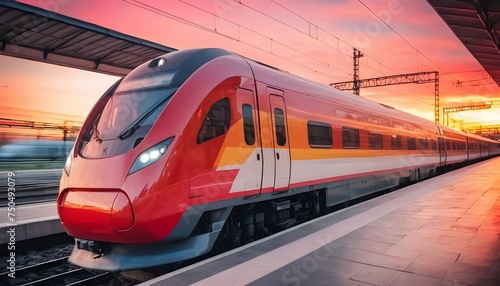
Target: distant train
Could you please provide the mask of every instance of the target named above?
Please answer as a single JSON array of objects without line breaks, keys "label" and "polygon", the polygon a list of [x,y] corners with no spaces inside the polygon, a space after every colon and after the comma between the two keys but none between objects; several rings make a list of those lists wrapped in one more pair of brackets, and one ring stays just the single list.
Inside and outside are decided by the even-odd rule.
[{"label": "distant train", "polygon": [[184,260],[202,255],[225,245],[237,245],[291,226],[299,222],[326,213],[330,207],[386,189],[434,176],[451,168],[500,154],[500,142],[454,130],[360,97],[281,72],[220,49],[198,49],[170,53],[147,62],[135,69],[109,89],[95,105],[85,122],[68,158],[61,178],[58,211],[62,223],[68,234],[77,239],[69,262],[85,268],[112,271],[142,268]]},{"label": "distant train", "polygon": [[55,160],[56,159],[63,159],[67,157],[75,141],[38,140],[16,140],[0,146],[0,160],[18,160],[41,159]]}]

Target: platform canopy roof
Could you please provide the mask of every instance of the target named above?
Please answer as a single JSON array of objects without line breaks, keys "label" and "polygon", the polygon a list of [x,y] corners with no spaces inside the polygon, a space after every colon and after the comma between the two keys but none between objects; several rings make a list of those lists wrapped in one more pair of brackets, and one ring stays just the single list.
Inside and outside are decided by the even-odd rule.
[{"label": "platform canopy roof", "polygon": [[496,0],[427,0],[445,22],[482,66],[491,76],[498,86],[500,85],[500,1]]},{"label": "platform canopy roof", "polygon": [[134,68],[146,61],[176,49],[131,36],[96,25],[36,7],[13,1],[0,1],[0,54],[15,57],[33,60],[113,75],[121,76],[125,75]]}]

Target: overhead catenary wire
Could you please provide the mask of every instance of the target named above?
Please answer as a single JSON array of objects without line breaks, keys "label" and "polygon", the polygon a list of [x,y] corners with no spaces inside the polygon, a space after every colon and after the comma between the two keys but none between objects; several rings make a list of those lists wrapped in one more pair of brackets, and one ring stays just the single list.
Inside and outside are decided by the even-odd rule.
[{"label": "overhead catenary wire", "polygon": [[[162,9],[153,6],[147,3],[136,0],[122,0],[125,2],[140,8],[154,13],[180,22],[193,27],[228,38],[260,50],[271,54],[276,57],[294,64],[301,67],[323,75],[332,78],[332,74],[323,72],[292,60],[285,56],[274,53],[270,50],[267,50],[261,47],[234,37],[225,34],[218,31],[214,27],[213,29],[179,17]],[[224,18],[204,9],[198,7],[184,1],[179,1],[183,3],[210,15],[215,18],[219,18],[239,27],[241,29],[245,29],[262,37],[267,38],[272,45],[280,45],[292,51],[314,60],[324,65],[326,70],[328,70],[332,67],[346,73],[348,72],[314,57],[286,44],[276,40],[261,33],[249,28]]]},{"label": "overhead catenary wire", "polygon": [[[375,16],[385,25],[394,32],[397,36],[401,38],[412,48],[418,53],[416,54],[417,60],[417,65],[419,62],[418,56],[420,55],[427,60],[436,67],[442,72],[442,76],[447,76],[453,79],[453,82],[459,82],[459,80],[449,74],[454,74],[451,72],[449,72],[437,64],[424,54],[385,21],[361,0],[358,0],[367,10]],[[363,65],[380,74],[387,75],[381,71],[381,66],[396,73],[401,73],[381,63],[375,59],[365,54],[364,55],[365,63],[361,62]],[[313,25],[327,34],[331,36],[336,38],[345,44],[350,46],[349,44],[336,36],[330,33],[326,30],[313,23],[304,17],[288,8],[282,4],[279,3],[275,0],[269,0],[295,16],[311,25]],[[379,64],[379,71],[371,67],[368,62],[368,57],[374,61]],[[254,8],[250,7],[253,10],[265,15],[274,20],[283,23],[283,22],[263,12],[259,11]],[[431,87],[419,86],[420,89],[429,90],[434,90]],[[428,69],[434,69],[427,65],[422,62],[419,63],[423,66],[430,68]],[[294,29],[303,33],[300,29],[295,28],[292,26],[285,23],[288,26]],[[415,98],[410,97],[398,92],[400,94],[407,98],[412,100]],[[326,44],[327,44],[318,37],[312,37],[315,39]],[[242,3],[242,0],[237,2],[248,7],[249,6]],[[484,72],[484,70],[477,70],[477,72]],[[467,90],[472,93],[474,93],[474,91]],[[394,91],[394,89],[389,89]]]},{"label": "overhead catenary wire", "polygon": [[358,0],[361,5],[362,5],[372,14],[385,25],[412,48],[417,52],[417,56],[420,55],[431,63],[441,71],[443,72],[443,76],[447,76],[452,78],[454,82],[460,81],[458,79],[452,76],[443,68],[428,57],[423,53],[409,41],[397,31],[388,23],[383,19],[376,13],[367,5],[362,1],[364,0]]},{"label": "overhead catenary wire", "polygon": [[[364,53],[364,58],[366,63],[362,64],[365,66],[379,74],[388,75],[382,72],[382,67],[397,74],[401,73],[391,68],[372,57]],[[313,25],[322,31],[330,36],[335,38],[340,41],[344,44],[349,46],[351,49],[355,47],[349,44],[345,41],[327,31],[299,14],[295,12],[283,5],[279,3],[275,0],[269,0],[272,2],[302,20],[306,22],[310,25]],[[245,4],[240,0],[238,3],[269,18],[306,35],[310,36],[302,31],[268,14],[249,6]],[[394,89],[385,87],[387,89],[399,94],[404,97],[408,98],[410,100],[418,103],[432,109],[434,108],[434,104],[428,104],[421,101],[417,100],[413,97],[408,96]],[[345,55],[347,55],[341,51],[330,45],[326,42],[321,40],[319,36],[312,38],[340,52]],[[378,70],[371,67],[368,63],[368,59],[372,60],[378,64]],[[427,89],[420,87],[426,90],[430,90],[431,88]],[[346,56],[351,56],[351,53]]]},{"label": "overhead catenary wire", "polygon": [[[326,34],[337,39],[341,42],[349,46],[351,49],[355,47],[338,37],[334,35],[325,29],[324,29],[295,12],[283,5],[279,3],[275,0],[269,0],[290,13],[311,24],[317,27]],[[368,58],[373,60],[379,64],[379,66],[383,66],[383,67],[396,73],[400,73],[395,70],[383,64],[364,52],[363,53],[365,58]],[[384,75],[386,75],[370,67],[367,65],[365,65],[374,71]],[[317,40],[323,43],[327,44],[327,43],[319,39],[319,37],[318,36]],[[269,17],[274,19],[274,17],[268,15]],[[346,56],[351,56],[351,54],[350,54]]]},{"label": "overhead catenary wire", "polygon": [[[351,54],[347,54],[343,52],[337,47],[331,45],[325,41],[324,41],[318,36],[314,37],[307,33],[285,22],[280,20],[275,17],[257,9],[246,4],[242,1],[237,1],[237,3],[249,9],[267,17],[272,20],[282,24],[296,31],[308,36],[321,43],[341,53],[346,56],[351,57]],[[324,29],[297,13],[282,4],[279,3],[275,0],[269,0],[278,6],[295,16],[301,20],[307,22],[309,27],[312,25],[326,34],[334,38],[353,49],[355,47]],[[366,63],[360,62],[365,66],[379,74],[386,76],[387,74],[382,72],[382,67],[397,74],[401,73],[391,68],[372,57],[364,53],[364,60]],[[404,94],[393,89],[385,87],[387,89],[397,93],[406,98],[419,104],[424,105],[428,108],[432,109],[435,107],[431,104],[427,104],[412,97]],[[378,64],[378,69],[371,67],[368,62],[368,58]],[[420,86],[419,88],[423,89],[427,91],[433,89]]]},{"label": "overhead catenary wire", "polygon": [[[307,23],[309,28],[309,33],[305,33],[305,32],[285,22],[280,20],[275,17],[257,9],[241,1],[236,2],[250,9],[273,20],[286,26],[296,31],[308,36],[325,45],[339,52],[345,56],[349,57],[352,55],[343,52],[339,47],[339,43],[349,46],[352,51],[353,46],[330,32],[300,15],[283,5],[279,3],[274,0],[269,0],[278,6]],[[335,46],[325,41],[320,38],[318,33],[314,36],[310,34],[311,26],[316,27],[316,31],[320,30],[324,33],[337,40],[337,45]],[[381,68],[382,66],[387,69],[397,73],[395,70],[381,63],[374,58],[364,53],[366,59],[370,59],[378,63]],[[382,74],[381,69],[377,70],[373,68],[368,65],[365,65],[369,68],[377,73]]]},{"label": "overhead catenary wire", "polygon": [[[188,2],[183,0],[178,0],[181,2],[187,5],[191,6],[191,7],[215,17],[222,19],[232,24],[236,25],[240,28],[242,28],[252,32],[260,36],[264,37],[268,39],[272,42],[277,43],[286,47],[293,51],[298,53],[304,56],[317,61],[328,66],[330,65],[329,63],[325,62],[322,60],[305,53],[293,47],[282,42],[265,35],[262,33],[239,24],[217,15],[216,14],[201,8]],[[334,66],[334,68],[344,72],[348,72],[339,68]],[[289,27],[291,27],[290,25],[286,25],[285,23],[278,21],[280,23],[285,25]],[[243,4],[241,2],[241,1],[237,3]]]}]

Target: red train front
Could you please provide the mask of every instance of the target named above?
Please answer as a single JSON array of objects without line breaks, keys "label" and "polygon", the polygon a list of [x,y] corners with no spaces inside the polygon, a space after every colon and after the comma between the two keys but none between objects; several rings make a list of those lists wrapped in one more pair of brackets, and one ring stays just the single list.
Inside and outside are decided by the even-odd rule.
[{"label": "red train front", "polygon": [[[228,193],[235,175],[231,171],[219,172],[214,171],[215,162],[230,123],[228,93],[234,93],[237,87],[252,86],[253,82],[250,68],[245,60],[218,49],[204,49],[172,53],[144,64],[137,68],[107,91],[92,109],[86,121],[64,168],[58,201],[58,212],[64,227],[69,234],[77,239],[70,262],[86,268],[112,271],[139,268],[183,260],[203,254],[210,250],[231,209],[219,207],[212,211],[209,202],[237,197]],[[217,185],[221,192],[203,197],[207,185]],[[196,226],[203,214],[210,216],[211,224]],[[213,122],[213,113],[220,113],[227,118],[226,122]],[[209,141],[201,147],[197,146],[200,141]]]}]

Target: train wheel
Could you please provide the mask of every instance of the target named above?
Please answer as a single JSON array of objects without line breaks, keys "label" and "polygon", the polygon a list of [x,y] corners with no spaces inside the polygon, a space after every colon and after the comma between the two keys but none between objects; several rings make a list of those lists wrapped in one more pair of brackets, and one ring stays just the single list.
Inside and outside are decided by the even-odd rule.
[{"label": "train wheel", "polygon": [[237,220],[234,219],[233,215],[230,215],[226,221],[213,247],[212,253],[215,254],[221,253],[233,248],[237,247],[241,245],[241,223]]}]

